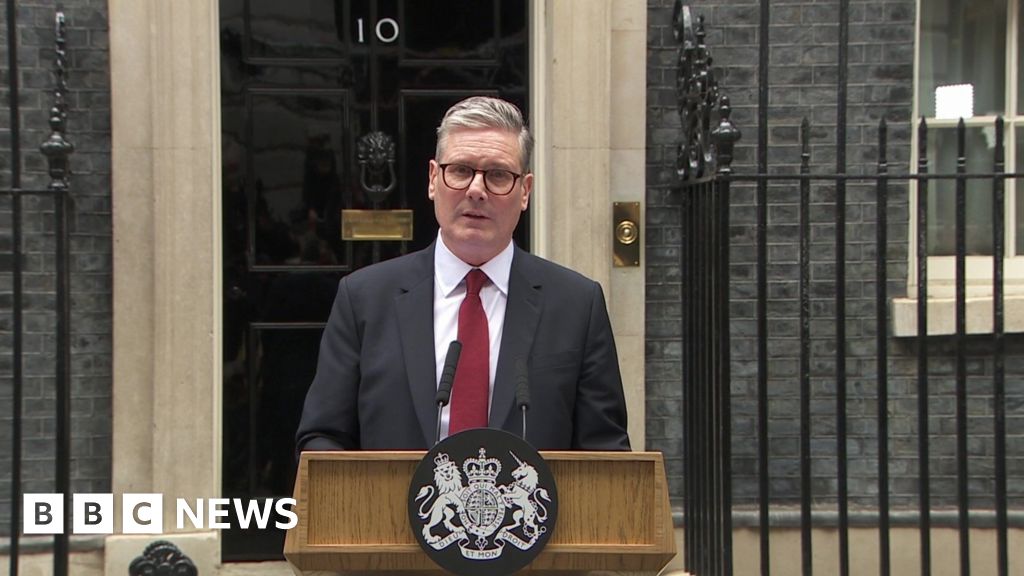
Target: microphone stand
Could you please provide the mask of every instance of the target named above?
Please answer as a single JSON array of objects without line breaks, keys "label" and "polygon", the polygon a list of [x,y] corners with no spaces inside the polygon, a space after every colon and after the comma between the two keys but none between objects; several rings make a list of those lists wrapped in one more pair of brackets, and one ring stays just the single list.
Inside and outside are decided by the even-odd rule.
[{"label": "microphone stand", "polygon": [[516,401],[522,413],[522,437],[524,441],[526,440],[527,422],[527,413],[530,403],[530,394],[528,382],[528,371],[526,361],[520,357],[515,364],[517,388],[516,389]]},{"label": "microphone stand", "polygon": [[454,339],[450,344],[446,355],[436,396],[436,400],[438,408],[437,415],[437,422],[435,440],[435,445],[440,441],[442,421],[442,416],[443,408],[449,403],[456,370],[462,347],[461,343]]}]

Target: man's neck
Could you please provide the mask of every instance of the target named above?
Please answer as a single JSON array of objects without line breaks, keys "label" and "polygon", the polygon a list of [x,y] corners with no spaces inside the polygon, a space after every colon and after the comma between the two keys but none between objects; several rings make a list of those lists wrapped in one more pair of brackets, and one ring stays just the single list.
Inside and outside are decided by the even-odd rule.
[{"label": "man's neck", "polygon": [[452,254],[467,264],[473,267],[481,267],[503,251],[507,245],[496,251],[478,251],[461,247],[452,247],[456,243],[445,241],[443,232],[439,235],[439,239]]}]

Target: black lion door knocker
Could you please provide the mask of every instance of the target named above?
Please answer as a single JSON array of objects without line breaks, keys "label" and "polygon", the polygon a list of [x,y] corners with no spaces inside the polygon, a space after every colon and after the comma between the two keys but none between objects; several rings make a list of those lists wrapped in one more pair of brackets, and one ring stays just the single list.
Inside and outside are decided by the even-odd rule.
[{"label": "black lion door knocker", "polygon": [[395,169],[395,144],[391,137],[381,131],[375,131],[362,136],[359,140],[357,146],[357,155],[360,168],[360,184],[374,205],[382,203],[397,186],[397,179]]}]

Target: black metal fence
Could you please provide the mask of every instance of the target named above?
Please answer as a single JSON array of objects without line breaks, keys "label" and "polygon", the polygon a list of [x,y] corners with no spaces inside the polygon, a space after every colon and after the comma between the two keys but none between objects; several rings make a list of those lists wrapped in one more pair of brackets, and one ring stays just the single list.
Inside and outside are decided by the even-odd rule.
[{"label": "black metal fence", "polygon": [[[1008,471],[1007,418],[1024,416],[1024,402],[1010,403],[1016,413],[1007,414],[1007,353],[1005,277],[1007,183],[1024,175],[1006,172],[1004,121],[999,117],[990,128],[994,144],[991,171],[967,173],[969,150],[963,120],[956,128],[956,172],[938,173],[930,156],[928,127],[923,119],[917,123],[917,172],[892,174],[887,160],[889,128],[883,118],[877,128],[877,154],[873,174],[851,174],[846,162],[846,49],[848,42],[848,0],[840,0],[835,171],[812,174],[811,126],[805,118],[800,128],[800,157],[798,173],[768,173],[768,9],[762,1],[757,169],[755,174],[735,173],[732,163],[739,130],[732,124],[729,100],[717,83],[701,20],[692,22],[689,10],[677,2],[675,23],[679,48],[678,98],[683,132],[677,163],[681,187],[683,351],[685,558],[687,570],[698,575],[734,573],[734,520],[740,518],[760,532],[760,574],[770,574],[772,529],[788,517],[800,531],[800,565],[804,576],[813,571],[812,531],[823,526],[837,530],[838,555],[828,573],[850,574],[850,519],[878,530],[878,574],[889,575],[893,569],[891,534],[894,519],[918,530],[920,574],[932,574],[933,530],[940,523],[957,529],[959,574],[971,573],[971,528],[984,526],[995,531],[995,570],[1003,576],[1024,565],[1024,553],[1008,548],[1010,524],[1020,525],[1020,514],[1011,514],[1008,480],[1023,484]],[[752,357],[734,358],[736,325],[730,314],[735,308],[735,268],[729,262],[740,233],[731,219],[737,186],[752,187],[755,207],[753,293],[756,343]],[[929,202],[955,202],[953,313],[956,327],[939,341],[929,323]],[[968,334],[967,199],[973,193],[992,199],[990,308],[991,328],[982,336]],[[795,502],[776,488],[771,445],[795,440],[770,434],[770,408],[776,400],[772,366],[793,358],[799,401],[791,418],[797,419],[798,496]],[[869,242],[873,269],[867,271],[874,294],[848,294],[847,187],[873,196],[873,242]],[[916,504],[891,505],[892,405],[917,411],[899,418],[914,429],[902,437],[916,437],[916,469],[903,474],[914,475]],[[870,505],[850,506],[849,449],[853,425],[873,436],[875,483]],[[736,456],[737,442],[756,444],[756,493],[750,510],[735,507]],[[892,191],[915,191],[912,240],[902,239],[914,252],[900,255],[891,236]],[[796,293],[773,297],[769,290],[770,248],[795,239],[795,265],[773,268],[793,273]],[[784,194],[788,203],[796,195],[797,230],[783,240],[772,237],[768,214]],[[914,333],[895,343],[892,332],[891,298],[915,301]],[[794,335],[769,331],[770,307],[781,298],[795,300]],[[873,338],[873,345],[855,347],[848,336],[855,325],[846,315],[853,299],[873,302],[873,327],[857,326],[858,345]],[[893,348],[916,363],[916,374],[900,373],[900,380],[912,382],[910,391],[897,399],[890,390]],[[947,439],[956,470],[949,482],[934,479],[931,449]],[[741,400],[755,406],[752,431],[740,441],[734,438],[733,406]],[[813,192],[828,189],[830,223],[813,231]],[[822,253],[830,255],[827,305],[822,305],[821,279],[811,279]],[[931,411],[940,395],[950,397],[952,426],[938,426]],[[757,399],[746,398],[731,372],[738,366],[749,367]],[[851,363],[874,365],[856,393],[850,388]],[[822,370],[812,368],[812,359],[829,356],[829,393],[821,394]],[[950,392],[939,390],[934,365],[948,359]],[[912,281],[903,292],[893,289],[907,279],[889,277],[900,256]],[[852,395],[872,397],[875,414],[851,410]],[[832,477],[822,484],[817,462],[826,444]],[[986,406],[982,416],[968,418],[968,406],[978,399]],[[980,358],[991,368],[968,375],[968,363]],[[991,455],[976,450],[978,438],[991,445]],[[812,408],[812,401],[832,403],[827,413]],[[825,326],[828,346],[815,349]],[[976,483],[970,467],[980,469],[984,482]],[[1024,454],[1013,452],[1017,471]]]},{"label": "black metal fence", "polygon": [[[68,91],[66,73],[67,57],[65,49],[66,38],[64,13],[57,11],[54,21],[56,87],[53,92],[53,105],[48,114],[50,137],[38,148],[48,162],[50,182],[45,188],[22,187],[23,153],[21,139],[21,93],[18,53],[18,33],[16,1],[6,0],[7,36],[7,103],[9,107],[9,130],[10,186],[0,189],[0,196],[10,201],[10,271],[12,279],[11,297],[12,405],[9,564],[9,575],[16,576],[19,572],[23,482],[23,394],[25,377],[24,326],[23,320],[25,287],[23,275],[25,268],[23,247],[25,210],[23,200],[30,198],[51,198],[55,265],[55,283],[52,294],[56,319],[55,411],[56,465],[56,485],[53,492],[64,494],[64,510],[71,510],[70,469],[71,456],[70,295],[68,214],[71,207],[69,176],[69,156],[75,148],[65,137],[67,110],[65,96]],[[59,576],[68,575],[69,539],[67,533],[53,536],[53,573]]]}]

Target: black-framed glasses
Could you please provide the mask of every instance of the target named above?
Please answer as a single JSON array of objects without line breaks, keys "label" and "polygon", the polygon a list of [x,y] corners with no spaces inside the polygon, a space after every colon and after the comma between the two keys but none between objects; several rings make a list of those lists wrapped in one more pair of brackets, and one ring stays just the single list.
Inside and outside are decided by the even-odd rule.
[{"label": "black-framed glasses", "polygon": [[498,168],[483,170],[477,169],[467,165],[455,163],[438,164],[441,169],[444,183],[450,188],[457,190],[465,190],[470,186],[477,173],[482,173],[486,190],[491,194],[499,196],[509,195],[522,175],[504,169]]}]

